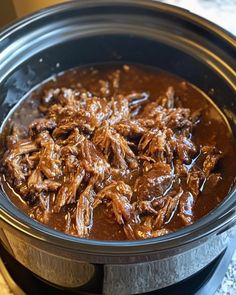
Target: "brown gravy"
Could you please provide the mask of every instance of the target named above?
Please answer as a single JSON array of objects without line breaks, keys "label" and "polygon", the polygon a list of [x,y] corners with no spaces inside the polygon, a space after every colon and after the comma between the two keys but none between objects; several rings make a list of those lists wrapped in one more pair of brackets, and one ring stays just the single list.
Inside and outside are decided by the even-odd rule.
[{"label": "brown gravy", "polygon": [[[2,187],[13,203],[20,209],[35,219],[53,228],[73,235],[92,239],[111,240],[141,239],[155,237],[171,232],[194,222],[211,211],[225,198],[235,181],[236,161],[235,154],[236,148],[229,126],[222,115],[205,94],[189,83],[168,73],[141,66],[132,65],[118,66],[105,65],[101,66],[80,68],[68,71],[45,83],[16,108],[8,120],[5,130],[11,130],[12,135],[8,132],[5,145],[7,150],[3,157],[2,174]],[[93,98],[99,103],[88,107],[92,115],[74,116],[74,100],[83,101],[81,108],[86,108]],[[44,168],[40,158],[47,149],[51,156]],[[28,152],[15,152],[20,145],[25,145],[26,140],[30,141]],[[59,126],[60,116],[65,116],[73,126]],[[35,119],[51,117],[46,127],[40,122],[32,123]],[[31,175],[37,170],[41,170],[36,176],[40,184],[36,185]],[[62,160],[57,157],[62,154],[62,148],[69,145],[71,149],[63,150],[66,154]],[[165,137],[166,143],[158,149],[159,139]],[[138,123],[139,131],[130,125],[130,120]],[[66,169],[64,163],[70,157],[72,163]],[[165,113],[167,119],[159,120],[158,114]],[[56,109],[48,111],[54,105],[60,106],[60,110]],[[47,134],[50,138],[37,139]],[[67,143],[70,134],[73,142]],[[74,192],[69,191],[75,183]],[[128,107],[123,102],[127,98]],[[22,180],[16,178],[18,172]],[[67,173],[67,181],[62,173]],[[147,108],[152,102],[154,107]],[[116,154],[120,148],[120,155]],[[58,195],[60,190],[60,203]],[[67,107],[71,103],[72,108]],[[15,167],[15,161],[19,166]]]}]

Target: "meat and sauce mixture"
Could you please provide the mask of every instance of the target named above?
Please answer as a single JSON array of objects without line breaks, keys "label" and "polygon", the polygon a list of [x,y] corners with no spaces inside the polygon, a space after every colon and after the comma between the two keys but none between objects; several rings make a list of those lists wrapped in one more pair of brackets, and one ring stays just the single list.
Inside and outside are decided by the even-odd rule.
[{"label": "meat and sauce mixture", "polygon": [[143,239],[161,236],[193,223],[218,205],[226,196],[234,182],[236,168],[235,147],[232,134],[222,115],[204,94],[190,84],[172,75],[146,67],[133,65],[111,66],[103,66],[80,68],[68,71],[50,80],[17,107],[6,123],[5,150],[2,160],[2,186],[6,193],[17,206],[36,220],[53,228],[78,237],[107,240],[127,240]]}]

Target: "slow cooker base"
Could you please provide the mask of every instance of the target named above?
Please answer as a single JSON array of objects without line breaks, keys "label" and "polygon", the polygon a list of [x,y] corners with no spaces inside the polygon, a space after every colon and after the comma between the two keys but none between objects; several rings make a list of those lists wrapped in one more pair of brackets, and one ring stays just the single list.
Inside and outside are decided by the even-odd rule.
[{"label": "slow cooker base", "polygon": [[[89,285],[85,286],[81,289],[71,290],[59,289],[41,280],[19,263],[0,245],[0,254],[1,258],[0,263],[1,267],[0,268],[3,275],[13,293],[16,295],[20,294],[49,295],[75,294],[75,293],[79,294],[96,295],[102,294],[101,286],[100,282],[102,281],[102,275],[97,277]],[[168,287],[144,294],[155,295],[170,295],[174,294],[205,295],[203,294],[213,295],[218,288],[227,270],[233,254],[235,250],[236,237],[231,243],[227,249],[205,268],[196,274],[183,281]]]}]

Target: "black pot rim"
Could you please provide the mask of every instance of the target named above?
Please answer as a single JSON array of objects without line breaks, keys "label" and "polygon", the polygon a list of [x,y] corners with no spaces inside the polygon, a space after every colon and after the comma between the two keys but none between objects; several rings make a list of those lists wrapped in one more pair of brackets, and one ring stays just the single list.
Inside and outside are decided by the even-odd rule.
[{"label": "black pot rim", "polygon": [[27,15],[9,23],[0,30],[0,40],[6,37],[16,31],[28,25],[38,19],[64,10],[78,6],[81,8],[94,6],[98,7],[102,7],[106,5],[110,7],[120,5],[129,7],[134,5],[139,7],[143,7],[151,9],[157,9],[161,11],[166,11],[183,17],[187,19],[197,23],[207,28],[218,35],[227,42],[236,47],[236,36],[230,32],[216,24],[188,10],[184,8],[169,4],[160,2],[155,0],[115,0],[98,0],[100,1],[92,0],[70,0],[70,1],[61,3],[44,8],[32,13],[28,14]]},{"label": "black pot rim", "polygon": [[[173,233],[160,237],[151,239],[136,241],[103,241],[91,240],[70,236],[47,227],[35,221],[15,207],[9,200],[1,194],[0,203],[0,218],[6,226],[12,227],[23,234],[41,241],[47,242],[56,246],[87,253],[94,253],[102,255],[117,255],[147,253],[173,248],[193,242],[214,234],[218,234],[226,230],[236,222],[236,203],[234,199],[236,192],[236,185],[220,205],[208,214],[192,225],[188,226]],[[121,5],[129,7],[133,5],[161,11],[165,10],[174,15],[195,23],[205,28],[212,33],[218,35],[221,39],[232,47],[236,55],[236,38],[225,30],[201,17],[189,12],[189,11],[181,8],[151,0],[133,0],[129,1],[121,0],[112,0],[114,1],[104,0],[99,1],[93,0],[80,0],[67,2],[53,6],[32,14],[15,22],[4,28],[0,34],[0,42],[12,34],[31,24],[37,20],[61,11],[75,7],[108,6]]]}]

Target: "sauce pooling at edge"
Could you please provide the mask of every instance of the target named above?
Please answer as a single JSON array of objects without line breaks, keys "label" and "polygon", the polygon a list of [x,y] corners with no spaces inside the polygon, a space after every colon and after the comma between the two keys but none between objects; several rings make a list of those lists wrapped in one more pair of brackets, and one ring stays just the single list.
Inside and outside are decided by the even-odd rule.
[{"label": "sauce pooling at edge", "polygon": [[236,150],[232,135],[222,116],[204,95],[190,84],[173,75],[146,67],[133,65],[115,66],[104,65],[71,70],[46,83],[22,103],[18,107],[9,119],[6,128],[12,131],[6,138],[6,151],[3,157],[2,174],[2,186],[14,204],[33,218],[53,228],[73,235],[87,238],[107,240],[144,239],[163,235],[194,222],[217,206],[226,196],[234,182],[236,167],[236,160],[233,156]]}]

